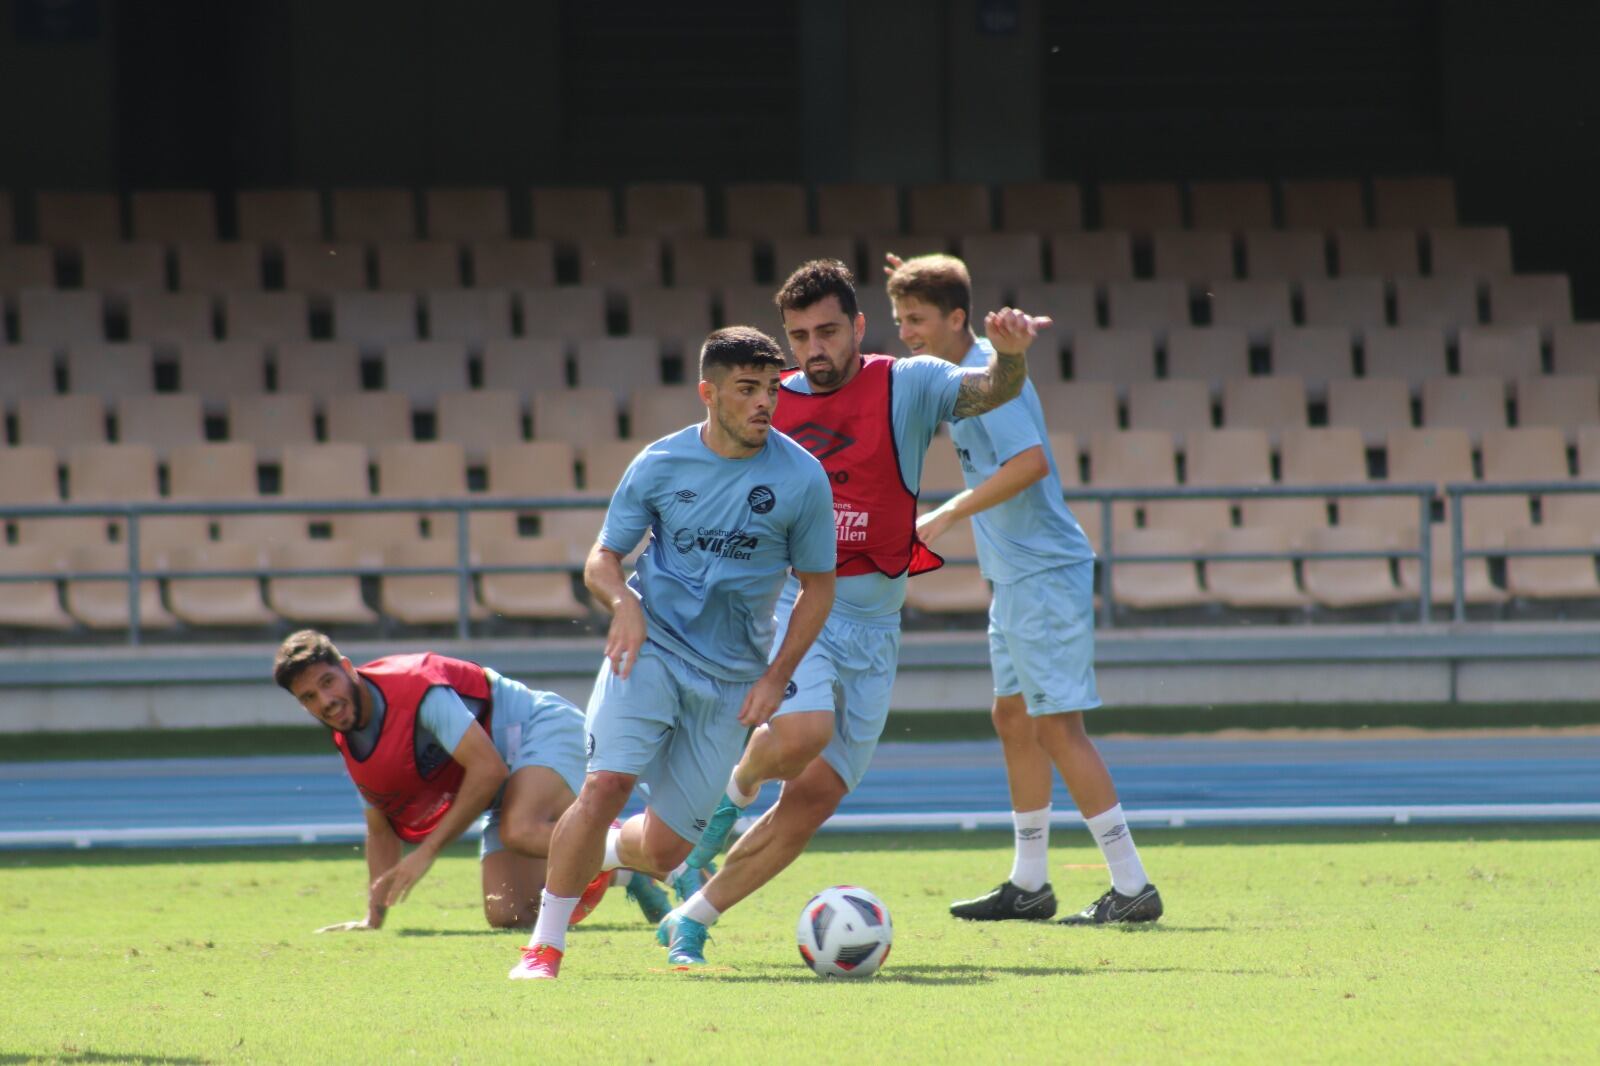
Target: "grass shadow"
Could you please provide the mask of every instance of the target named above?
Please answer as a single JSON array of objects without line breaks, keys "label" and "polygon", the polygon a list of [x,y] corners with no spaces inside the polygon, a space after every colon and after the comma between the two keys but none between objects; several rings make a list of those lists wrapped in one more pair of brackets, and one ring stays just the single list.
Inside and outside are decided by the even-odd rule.
[{"label": "grass shadow", "polygon": [[[1057,977],[1084,977],[1115,974],[1206,974],[1214,976],[1256,976],[1269,971],[1262,970],[1222,970],[1169,966],[1122,966],[1108,965],[1086,966],[983,966],[967,964],[922,964],[896,965],[892,962],[871,980],[881,983],[917,985],[975,985],[993,981],[1000,977],[1044,978]],[[708,972],[698,975],[698,979],[722,983],[776,984],[797,981],[793,974],[762,973]],[[686,971],[692,977],[695,971]]]},{"label": "grass shadow", "polygon": [[199,1064],[212,1061],[198,1057],[151,1054],[101,1052],[88,1049],[67,1048],[62,1051],[36,1054],[20,1053],[0,1053],[0,1065],[41,1062],[64,1063],[119,1063],[154,1064]]}]

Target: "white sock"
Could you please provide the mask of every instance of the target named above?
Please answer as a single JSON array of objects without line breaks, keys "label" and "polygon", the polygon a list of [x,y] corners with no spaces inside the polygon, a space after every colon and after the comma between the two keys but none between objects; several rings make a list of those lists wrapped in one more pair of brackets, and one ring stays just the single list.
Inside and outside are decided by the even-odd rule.
[{"label": "white sock", "polygon": [[541,909],[528,946],[547,945],[564,952],[566,932],[569,920],[579,901],[579,897],[564,897],[552,895],[547,889],[541,892]]},{"label": "white sock", "polygon": [[616,888],[626,888],[631,882],[634,875],[633,871],[626,868],[618,868],[615,872],[611,883],[611,887]]},{"label": "white sock", "polygon": [[1122,895],[1131,896],[1143,889],[1149,882],[1126,822],[1121,805],[1117,804],[1106,811],[1086,819],[1086,823],[1107,863],[1114,889]]},{"label": "white sock", "polygon": [[737,767],[730,776],[726,790],[726,794],[733,803],[741,808],[748,807],[759,795],[761,784],[756,785],[755,791],[747,793],[740,789],[737,782]]},{"label": "white sock", "polygon": [[686,861],[677,866],[667,874],[665,879],[669,884],[675,879],[681,876],[690,869]]},{"label": "white sock", "polygon": [[681,917],[696,921],[708,927],[714,924],[719,918],[721,912],[709,903],[702,891],[697,891],[693,896],[678,907],[675,912]]},{"label": "white sock", "polygon": [[1036,892],[1048,882],[1048,848],[1051,807],[1047,805],[1041,809],[1025,812],[1013,811],[1014,833],[1014,862],[1009,881],[1028,892]]},{"label": "white sock", "polygon": [[618,824],[608,828],[604,858],[601,867],[601,872],[614,870],[623,865],[618,855],[618,850],[621,832],[621,828]]}]

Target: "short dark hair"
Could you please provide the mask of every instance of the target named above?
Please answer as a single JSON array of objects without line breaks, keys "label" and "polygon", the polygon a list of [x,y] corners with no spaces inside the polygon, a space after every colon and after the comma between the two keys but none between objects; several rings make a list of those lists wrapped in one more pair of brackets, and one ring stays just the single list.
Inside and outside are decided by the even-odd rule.
[{"label": "short dark hair", "polygon": [[325,663],[337,666],[343,661],[343,655],[327,635],[313,629],[305,629],[292,634],[283,641],[276,654],[273,666],[273,680],[287,692],[301,671],[314,664]]},{"label": "short dark hair", "polygon": [[912,298],[937,308],[946,315],[957,309],[963,310],[970,326],[972,316],[970,275],[963,261],[953,256],[935,254],[915,257],[904,261],[887,279],[887,291],[892,300]]},{"label": "short dark hair", "polygon": [[807,308],[830,295],[837,297],[841,310],[853,323],[859,310],[855,287],[856,279],[848,267],[838,259],[820,259],[805,262],[789,276],[774,297],[780,312]]},{"label": "short dark hair", "polygon": [[700,362],[700,378],[707,381],[713,372],[743,367],[768,368],[782,370],[786,364],[782,350],[773,338],[753,327],[738,325],[716,330],[707,337],[701,349]]}]

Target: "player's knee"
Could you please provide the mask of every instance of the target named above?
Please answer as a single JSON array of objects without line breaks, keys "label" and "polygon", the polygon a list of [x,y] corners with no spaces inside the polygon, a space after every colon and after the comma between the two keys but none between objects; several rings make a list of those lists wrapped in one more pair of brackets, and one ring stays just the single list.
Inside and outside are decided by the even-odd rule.
[{"label": "player's knee", "polygon": [[1082,712],[1073,712],[1044,715],[1035,720],[1036,727],[1040,733],[1052,735],[1060,741],[1072,745],[1093,745],[1084,727]]},{"label": "player's knee", "polygon": [[658,873],[663,875],[672,871],[686,859],[692,849],[693,844],[671,832],[664,832],[653,834],[646,834],[640,844],[644,866],[648,871]]},{"label": "player's knee", "polygon": [[632,792],[636,778],[632,775],[597,770],[587,776],[578,799],[581,805],[608,821],[614,818],[626,803]]},{"label": "player's knee", "polygon": [[998,736],[1004,740],[1021,739],[1031,739],[1034,734],[1034,720],[1029,717],[1025,702],[1019,699],[1010,699],[1002,698],[996,700],[991,709],[991,719]]},{"label": "player's knee", "polygon": [[503,812],[500,828],[501,841],[507,848],[520,854],[537,858],[548,857],[550,841],[557,819],[541,812],[517,813]]},{"label": "player's knee", "polygon": [[521,901],[504,896],[491,896],[484,899],[484,910],[487,923],[493,929],[531,929],[536,922],[539,903],[535,900]]},{"label": "player's knee", "polygon": [[787,786],[781,796],[781,803],[787,806],[792,820],[807,832],[813,832],[831,817],[848,791],[840,780],[830,772],[826,781],[813,779]]},{"label": "player's knee", "polygon": [[831,727],[829,731],[808,730],[776,736],[775,771],[780,778],[787,780],[795,778],[821,754],[831,736]]}]

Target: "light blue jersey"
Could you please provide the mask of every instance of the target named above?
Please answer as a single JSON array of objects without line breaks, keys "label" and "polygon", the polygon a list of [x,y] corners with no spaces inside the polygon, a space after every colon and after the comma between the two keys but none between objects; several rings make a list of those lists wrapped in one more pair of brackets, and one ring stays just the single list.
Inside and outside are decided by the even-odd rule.
[{"label": "light blue jersey", "polygon": [[[1013,583],[1043,571],[1095,558],[1090,542],[1061,496],[1060,482],[1038,394],[1030,380],[1025,382],[1020,396],[982,415],[952,421],[952,436],[968,488],[975,488],[993,475],[1003,463],[1028,449],[1042,445],[1051,474],[1006,501],[971,516],[982,575],[994,583]],[[987,339],[979,339],[966,354],[962,367],[985,367],[993,348]]]},{"label": "light blue jersey", "polygon": [[[931,355],[897,359],[892,366],[891,420],[902,480],[913,492],[919,488],[926,453],[940,423],[952,417],[964,370]],[[906,575],[891,578],[875,573],[838,578],[832,614],[864,623],[897,626],[905,595]],[[785,589],[780,609],[786,617],[798,592],[798,583],[791,580]],[[807,393],[812,390],[802,373],[785,382],[785,388]]]},{"label": "light blue jersey", "polygon": [[648,531],[650,539],[628,584],[641,596],[649,638],[717,679],[752,682],[764,673],[774,633],[774,609],[788,571],[829,572],[835,567],[835,536],[831,488],[821,464],[793,440],[773,429],[761,451],[746,460],[719,457],[701,440],[701,427],[696,424],[648,445],[630,464],[615,491],[600,536],[601,546],[626,556]]}]

